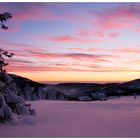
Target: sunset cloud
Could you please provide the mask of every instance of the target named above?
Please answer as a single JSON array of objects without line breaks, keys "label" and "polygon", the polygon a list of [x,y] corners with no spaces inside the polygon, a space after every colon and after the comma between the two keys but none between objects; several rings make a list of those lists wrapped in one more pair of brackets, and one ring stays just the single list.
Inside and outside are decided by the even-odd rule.
[{"label": "sunset cloud", "polygon": [[56,36],[52,37],[48,40],[59,42],[74,42],[79,43],[77,42],[82,43],[98,43],[103,42],[101,40],[89,39],[82,38],[71,36]]},{"label": "sunset cloud", "polygon": [[85,37],[89,36],[98,37],[103,37],[101,38],[106,37],[116,37],[120,35],[120,33],[114,32],[109,33],[105,33],[103,29],[103,31],[99,31],[99,30],[98,28],[96,32],[96,29],[95,29],[92,27],[88,29],[81,29],[75,33],[80,36],[87,36]]},{"label": "sunset cloud", "polygon": [[32,51],[28,52],[30,53],[32,57],[42,58],[45,59],[54,59],[59,58],[59,59],[63,58],[61,59],[65,58],[78,60],[82,60],[86,59],[87,60],[89,59],[96,60],[94,59],[99,60],[105,58],[111,57],[110,55],[106,55],[92,54],[78,53],[40,53]]},{"label": "sunset cloud", "polygon": [[13,15],[13,19],[11,20],[18,21],[37,21],[35,20],[42,21],[48,21],[58,20],[63,21],[61,20],[69,21],[73,22],[74,21],[81,20],[84,18],[80,15],[75,13],[76,14],[69,12],[62,12],[58,14],[59,13],[55,12],[56,7],[60,9],[60,10],[69,4],[64,3],[62,4],[58,3],[39,3],[41,2],[33,3],[28,3],[24,2],[26,3],[1,3],[0,6],[0,12],[7,11],[11,12]]},{"label": "sunset cloud", "polygon": [[140,53],[140,49],[138,48],[124,47],[121,48],[113,50],[113,52],[120,53],[128,53],[133,54],[131,53],[138,54]]},{"label": "sunset cloud", "polygon": [[73,48],[68,48],[68,49],[76,51],[87,51],[94,52],[103,50],[105,49],[94,48],[96,47],[92,48],[94,47],[87,48],[83,47],[85,48],[80,47],[82,48],[78,47],[80,48],[75,47]]},{"label": "sunset cloud", "polygon": [[75,36],[65,35],[67,36],[60,36],[62,35],[58,36],[53,36],[42,35],[38,36],[33,36],[33,38],[40,40],[46,41],[50,41],[64,43],[100,43],[104,41],[102,40],[88,38],[84,38]]},{"label": "sunset cloud", "polygon": [[22,65],[18,66],[20,65],[10,66],[10,64],[8,67],[8,71],[11,72],[25,72],[23,73],[33,72],[54,71],[54,72],[57,71],[71,71],[86,72],[140,72],[140,70],[135,68],[131,69],[129,69],[126,67],[111,67],[94,65],[92,66],[84,65],[83,67],[77,68],[76,65],[73,65],[73,67],[69,67],[69,65],[65,66],[66,65],[62,66],[61,64],[61,67],[57,65],[54,65],[50,66],[52,65],[42,66],[36,66],[26,65]]},{"label": "sunset cloud", "polygon": [[113,8],[108,8],[101,11],[94,10],[90,11],[90,14],[96,18],[92,20],[92,24],[100,28],[100,29],[105,31],[113,29],[126,29],[133,30],[137,24],[138,27],[139,25],[140,17],[140,13],[139,4],[133,4],[135,3],[131,4],[123,6],[123,5]]},{"label": "sunset cloud", "polygon": [[[62,53],[41,53],[32,51],[28,51],[30,59],[34,59],[37,61],[32,61],[19,59],[15,58],[14,60],[7,61],[11,64],[8,67],[8,71],[12,71],[10,72],[17,71],[55,71],[88,71],[92,70],[91,67],[91,65],[95,67],[93,68],[100,68],[102,63],[108,62],[109,61],[105,58],[109,58],[112,56],[106,55],[100,55],[76,53],[66,53],[68,54]],[[56,59],[62,62],[63,63],[57,62],[55,62]],[[51,63],[49,62],[51,59]],[[26,55],[25,59],[27,57]],[[65,63],[63,62],[64,60],[65,62]],[[38,63],[38,65],[35,64]],[[42,63],[41,61],[42,58]],[[45,61],[46,59],[46,63]],[[100,66],[99,64],[100,62]]]},{"label": "sunset cloud", "polygon": [[76,34],[82,36],[91,36],[104,37],[105,36],[104,32],[100,31],[97,31],[93,30],[92,26],[91,29],[80,29],[79,32],[78,30]]},{"label": "sunset cloud", "polygon": [[114,32],[108,34],[109,37],[114,37],[112,38],[119,36],[121,34],[117,33],[112,33]]},{"label": "sunset cloud", "polygon": [[119,53],[117,54],[122,53],[130,53],[139,54],[140,52],[140,48],[138,47],[133,47],[135,48],[129,47],[118,47],[113,49],[111,48],[103,48],[91,47],[83,48],[79,48],[73,47],[75,48],[68,48],[68,49],[76,51],[91,52],[98,52],[107,54],[107,52],[114,54],[112,53]]}]

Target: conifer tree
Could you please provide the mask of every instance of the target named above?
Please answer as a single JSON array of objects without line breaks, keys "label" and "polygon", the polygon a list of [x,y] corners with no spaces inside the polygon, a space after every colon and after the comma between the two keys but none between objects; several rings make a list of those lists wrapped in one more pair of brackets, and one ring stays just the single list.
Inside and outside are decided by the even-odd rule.
[{"label": "conifer tree", "polygon": [[[31,104],[27,104],[24,99],[23,97],[19,96],[18,89],[14,81],[6,71],[5,68],[8,64],[5,59],[6,58],[11,58],[14,54],[7,51],[3,49],[0,49],[0,123],[3,122],[1,123],[9,122],[13,122],[14,120],[13,113],[15,113],[18,115],[35,115],[35,110],[31,108]],[[9,28],[5,25],[5,24],[8,19],[12,18],[12,14],[10,13],[2,13],[4,14],[0,14],[0,25],[1,29],[5,30]]]},{"label": "conifer tree", "polygon": [[[0,72],[5,72],[5,66],[6,66],[9,64],[5,62],[5,57],[9,57],[10,58],[15,54],[11,53],[10,53],[2,49],[0,49]],[[9,28],[5,25],[6,21],[8,21],[11,17],[12,19],[12,14],[8,12],[6,12],[1,14],[0,15],[0,23],[1,29],[4,29],[5,30]]]}]

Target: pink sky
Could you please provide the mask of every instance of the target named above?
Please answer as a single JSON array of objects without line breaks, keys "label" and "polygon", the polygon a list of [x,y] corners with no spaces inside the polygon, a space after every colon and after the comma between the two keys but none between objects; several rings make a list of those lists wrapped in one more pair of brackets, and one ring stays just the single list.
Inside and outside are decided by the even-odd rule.
[{"label": "pink sky", "polygon": [[13,18],[8,21],[7,24],[10,28],[6,31],[1,31],[0,36],[1,48],[9,51],[15,53],[15,56],[10,60],[6,60],[11,63],[7,68],[8,72],[17,74],[37,81],[58,82],[94,82],[125,81],[137,78],[139,78],[140,70],[140,44],[139,40],[140,30],[140,3],[49,3],[45,3],[0,3],[0,12],[10,12],[13,14]]}]

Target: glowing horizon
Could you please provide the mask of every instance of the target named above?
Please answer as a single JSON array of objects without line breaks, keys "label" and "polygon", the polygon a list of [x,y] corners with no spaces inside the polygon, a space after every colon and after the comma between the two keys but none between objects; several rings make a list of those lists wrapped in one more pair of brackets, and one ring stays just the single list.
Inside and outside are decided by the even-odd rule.
[{"label": "glowing horizon", "polygon": [[9,28],[6,32],[1,30],[0,35],[0,41],[2,48],[16,54],[11,60],[7,60],[10,64],[7,68],[8,72],[23,76],[31,79],[35,81],[62,82],[121,82],[140,78],[140,44],[139,40],[140,32],[140,3],[73,3],[8,3],[4,3],[0,2],[0,13],[6,12],[10,12],[13,14],[13,18],[7,22]]}]

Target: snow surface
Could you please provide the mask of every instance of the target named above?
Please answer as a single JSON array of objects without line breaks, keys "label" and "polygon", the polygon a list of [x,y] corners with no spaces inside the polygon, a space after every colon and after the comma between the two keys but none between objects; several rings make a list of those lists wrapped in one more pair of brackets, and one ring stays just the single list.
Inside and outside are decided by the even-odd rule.
[{"label": "snow surface", "polygon": [[37,112],[37,116],[27,116],[23,118],[21,122],[17,125],[13,125],[1,124],[0,127],[0,137],[140,137],[140,96],[135,99],[132,97],[122,97],[124,98],[112,99],[105,101],[79,102],[69,101],[48,101],[44,100],[36,101],[32,101],[31,103]]}]

